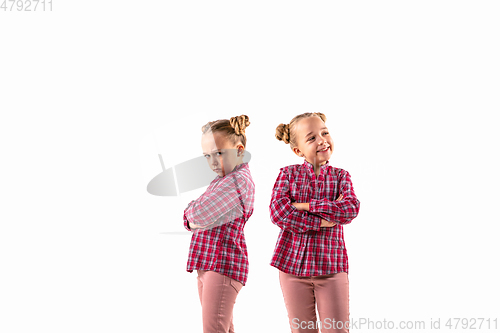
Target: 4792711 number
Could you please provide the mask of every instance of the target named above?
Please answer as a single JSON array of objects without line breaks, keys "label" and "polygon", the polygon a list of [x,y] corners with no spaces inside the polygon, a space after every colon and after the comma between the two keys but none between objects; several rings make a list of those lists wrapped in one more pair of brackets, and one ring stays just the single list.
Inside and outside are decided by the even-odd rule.
[{"label": "4792711 number", "polygon": [[1,0],[0,10],[7,11],[52,11],[52,0]]},{"label": "4792711 number", "polygon": [[467,329],[495,329],[495,331],[498,327],[498,319],[496,318],[493,319],[489,318],[449,318],[446,323],[445,326],[450,329],[460,329],[458,328]]}]

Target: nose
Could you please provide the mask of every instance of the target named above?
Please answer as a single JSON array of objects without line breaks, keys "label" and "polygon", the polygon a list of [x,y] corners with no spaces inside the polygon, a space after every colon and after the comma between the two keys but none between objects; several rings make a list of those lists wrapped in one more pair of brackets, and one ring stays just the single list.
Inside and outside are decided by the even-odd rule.
[{"label": "nose", "polygon": [[212,156],[211,159],[211,164],[215,167],[219,165],[219,160],[217,156]]}]

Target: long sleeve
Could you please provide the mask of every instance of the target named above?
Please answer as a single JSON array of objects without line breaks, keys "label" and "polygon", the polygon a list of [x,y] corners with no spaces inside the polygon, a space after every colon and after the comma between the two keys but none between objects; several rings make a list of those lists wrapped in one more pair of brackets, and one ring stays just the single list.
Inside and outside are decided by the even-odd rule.
[{"label": "long sleeve", "polygon": [[[186,269],[189,273],[195,270],[204,270],[213,271],[231,278],[245,284],[248,276],[248,254],[244,232],[244,227],[253,213],[254,205],[255,186],[247,162],[236,165],[231,173],[213,180],[205,191],[205,193],[197,199],[190,202],[184,210],[184,226],[192,232]],[[200,224],[205,226],[199,228]]]},{"label": "long sleeve", "polygon": [[289,180],[286,168],[282,168],[273,188],[271,202],[269,208],[272,222],[284,230],[289,230],[295,233],[304,233],[311,230],[318,231],[320,230],[321,222],[321,218],[306,211],[301,211],[297,209],[291,204],[291,200],[289,194]]},{"label": "long sleeve", "polygon": [[347,171],[343,170],[344,172],[340,175],[341,179],[339,179],[340,185],[340,193],[343,194],[343,199],[339,201],[331,200],[326,198],[320,199],[312,199],[309,204],[309,212],[329,221],[341,224],[349,224],[358,214],[360,206],[360,203],[355,194],[352,184],[350,175]]},{"label": "long sleeve", "polygon": [[184,211],[183,219],[184,223],[184,227],[189,231],[193,231],[192,230],[189,225],[189,222],[186,216],[186,212],[190,207],[193,204],[194,200],[190,202],[187,207]]},{"label": "long sleeve", "polygon": [[223,220],[234,220],[235,218],[243,216],[244,204],[243,200],[247,186],[246,187],[245,181],[242,177],[238,177],[233,174],[225,177],[214,180],[203,194],[197,199],[192,201],[184,211],[184,225],[186,229],[191,230],[188,223],[194,224],[201,227],[205,227],[212,224],[217,225]]}]

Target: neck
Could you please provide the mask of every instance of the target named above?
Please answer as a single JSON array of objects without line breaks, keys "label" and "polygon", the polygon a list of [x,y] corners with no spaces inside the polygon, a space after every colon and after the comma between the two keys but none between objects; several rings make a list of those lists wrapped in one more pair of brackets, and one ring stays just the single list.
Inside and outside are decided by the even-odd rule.
[{"label": "neck", "polygon": [[314,165],[314,172],[316,176],[320,176],[319,175],[321,169],[321,166],[317,165]]},{"label": "neck", "polygon": [[233,170],[237,168],[237,167],[244,162],[240,161],[237,163],[236,163],[233,169]]},{"label": "neck", "polygon": [[317,164],[313,164],[313,169],[316,176],[319,176],[321,170],[321,166],[325,164],[326,162],[326,161],[318,165]]}]

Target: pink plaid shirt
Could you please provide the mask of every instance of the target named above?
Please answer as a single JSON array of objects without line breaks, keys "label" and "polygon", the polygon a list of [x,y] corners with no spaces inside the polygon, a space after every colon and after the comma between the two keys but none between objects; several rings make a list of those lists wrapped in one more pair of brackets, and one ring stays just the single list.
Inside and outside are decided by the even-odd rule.
[{"label": "pink plaid shirt", "polygon": [[[187,271],[200,270],[208,270],[217,272],[232,278],[245,285],[248,274],[248,254],[243,230],[246,222],[253,213],[255,187],[249,170],[248,163],[241,163],[234,168],[232,172],[223,177],[217,176],[210,184],[204,194],[197,199],[190,202],[184,212],[183,220],[185,228],[193,232],[191,240],[187,265]],[[187,222],[204,227],[199,229],[191,229]]]},{"label": "pink plaid shirt", "polygon": [[[358,214],[360,203],[355,194],[349,173],[342,169],[330,166],[328,160],[321,168],[317,178],[312,165],[305,160],[303,164],[292,165],[281,168],[273,189],[271,201],[269,208],[272,222],[281,228],[271,263],[271,265],[286,273],[298,276],[315,276],[331,274],[339,272],[348,272],[348,259],[343,234],[343,225],[350,223]],[[309,211],[300,211],[293,206],[293,202],[310,204]],[[321,227],[321,218],[338,223],[333,227]],[[339,201],[335,201],[342,193],[344,198]]]}]

